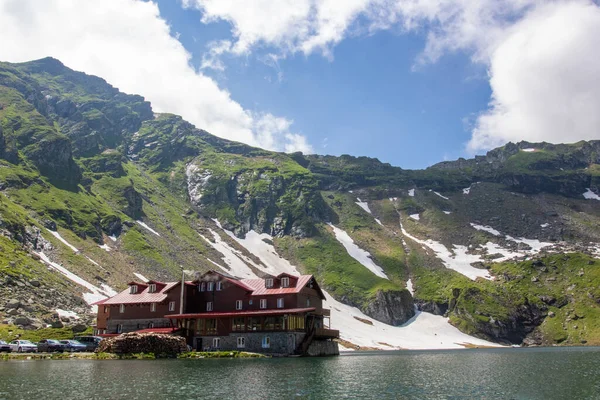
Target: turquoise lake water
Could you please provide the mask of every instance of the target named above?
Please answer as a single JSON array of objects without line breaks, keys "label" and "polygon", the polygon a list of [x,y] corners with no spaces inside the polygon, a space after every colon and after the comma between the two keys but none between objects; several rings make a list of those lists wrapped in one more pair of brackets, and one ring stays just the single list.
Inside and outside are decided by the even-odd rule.
[{"label": "turquoise lake water", "polygon": [[209,398],[232,399],[292,399],[296,398],[319,399],[354,398],[383,399],[600,399],[600,348],[531,348],[527,349],[481,349],[450,351],[414,351],[349,353],[338,357],[320,358],[166,360],[115,360],[13,361],[0,362],[0,399],[188,399]]}]

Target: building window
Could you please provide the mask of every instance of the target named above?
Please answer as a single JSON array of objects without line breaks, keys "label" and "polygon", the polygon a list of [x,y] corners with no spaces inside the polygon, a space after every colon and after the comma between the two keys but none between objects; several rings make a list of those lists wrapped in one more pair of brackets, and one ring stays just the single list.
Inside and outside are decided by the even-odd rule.
[{"label": "building window", "polygon": [[200,288],[200,291],[203,292],[206,290],[206,282],[201,282],[200,286],[199,284]]},{"label": "building window", "polygon": [[126,312],[125,311],[125,306],[124,304],[120,304],[119,312],[122,313]]},{"label": "building window", "polygon": [[232,331],[244,331],[246,328],[245,322],[245,318],[243,317],[239,317],[237,318],[233,318],[232,323]]},{"label": "building window", "polygon": [[175,301],[171,301],[169,302],[168,311],[173,312],[171,311],[175,311]]},{"label": "building window", "polygon": [[156,291],[156,284],[150,284],[149,287],[149,293],[155,293]]},{"label": "building window", "polygon": [[282,277],[281,280],[281,286],[285,288],[289,287],[289,277]]},{"label": "building window", "polygon": [[155,312],[156,310],[156,303],[151,303],[150,306],[150,310],[151,312]]},{"label": "building window", "polygon": [[109,306],[104,306],[104,313],[108,313],[109,311]]},{"label": "building window", "polygon": [[236,310],[242,310],[243,302],[242,300],[236,300]]},{"label": "building window", "polygon": [[266,336],[262,338],[262,348],[270,348],[270,337]]},{"label": "building window", "polygon": [[218,281],[216,286],[216,290],[219,291],[221,291],[223,287],[223,283],[220,281]]},{"label": "building window", "polygon": [[155,323],[151,322],[149,323],[148,324],[148,328],[150,329],[154,328],[154,324]]},{"label": "building window", "polygon": [[282,298],[278,298],[277,301],[277,308],[284,308],[284,299]]},{"label": "building window", "polygon": [[237,340],[237,348],[245,348],[245,337],[238,337]]},{"label": "building window", "polygon": [[131,285],[130,288],[130,294],[136,294],[138,291],[138,286],[136,285]]},{"label": "building window", "polygon": [[310,307],[310,302],[311,304],[310,299],[311,298],[307,298],[306,301],[306,307]]},{"label": "building window", "polygon": [[260,308],[262,309],[266,309],[267,307],[267,299],[260,299]]},{"label": "building window", "polygon": [[118,324],[117,327],[117,331],[115,332],[119,334],[122,333],[122,324]]},{"label": "building window", "polygon": [[220,338],[213,338],[213,346],[211,347],[216,348],[218,348],[216,349],[220,348]]},{"label": "building window", "polygon": [[206,311],[211,312],[209,311],[213,311],[213,302],[207,302],[206,305]]},{"label": "building window", "polygon": [[208,290],[209,292],[214,290],[214,282],[208,282],[207,288],[207,292]]},{"label": "building window", "polygon": [[269,278],[265,279],[265,287],[268,288],[272,288],[273,286],[273,280],[272,278]]}]

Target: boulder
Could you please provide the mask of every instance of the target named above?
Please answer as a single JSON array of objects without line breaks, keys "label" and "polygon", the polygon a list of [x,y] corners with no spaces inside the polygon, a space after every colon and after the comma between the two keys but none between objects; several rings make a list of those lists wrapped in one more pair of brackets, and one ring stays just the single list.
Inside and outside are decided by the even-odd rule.
[{"label": "boulder", "polygon": [[20,301],[17,299],[11,299],[6,303],[5,308],[8,309],[18,309],[21,305]]},{"label": "boulder", "polygon": [[83,324],[76,324],[72,327],[72,331],[75,333],[79,333],[84,332],[87,328],[87,326]]},{"label": "boulder", "polygon": [[26,317],[22,316],[15,318],[14,323],[15,325],[19,325],[26,326],[30,325],[31,321]]},{"label": "boulder", "polygon": [[63,328],[64,326],[63,322],[59,320],[56,320],[51,322],[51,327],[54,328]]},{"label": "boulder", "polygon": [[379,321],[392,325],[401,325],[407,321],[415,315],[414,301],[409,291],[405,289],[396,291],[385,291],[379,290],[376,295],[375,299],[369,303],[363,311],[365,314]]}]

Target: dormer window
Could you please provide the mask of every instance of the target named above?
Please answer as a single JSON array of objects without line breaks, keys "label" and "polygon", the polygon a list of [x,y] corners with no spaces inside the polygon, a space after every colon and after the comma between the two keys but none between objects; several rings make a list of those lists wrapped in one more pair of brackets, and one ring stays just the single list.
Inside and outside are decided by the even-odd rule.
[{"label": "dormer window", "polygon": [[149,293],[155,293],[156,291],[156,284],[150,284],[149,287]]},{"label": "dormer window", "polygon": [[285,288],[289,287],[289,277],[282,277],[281,280],[281,287]]},{"label": "dormer window", "polygon": [[265,287],[268,288],[272,288],[273,286],[273,280],[272,278],[269,278],[265,279]]},{"label": "dormer window", "polygon": [[138,293],[138,286],[136,285],[131,285],[130,288],[130,294],[134,294]]},{"label": "dormer window", "polygon": [[216,289],[217,291],[221,291],[223,288],[223,282],[219,281],[218,281],[216,285]]},{"label": "dormer window", "polygon": [[214,290],[214,282],[210,281],[212,282],[208,282],[207,288],[207,292],[208,290],[209,292]]},{"label": "dormer window", "polygon": [[201,282],[201,284],[199,286],[201,292],[204,292],[206,289],[206,282]]}]

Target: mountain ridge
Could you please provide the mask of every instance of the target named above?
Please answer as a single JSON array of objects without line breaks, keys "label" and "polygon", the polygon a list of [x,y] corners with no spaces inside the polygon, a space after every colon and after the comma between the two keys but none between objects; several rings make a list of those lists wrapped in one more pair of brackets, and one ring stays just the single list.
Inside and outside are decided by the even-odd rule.
[{"label": "mountain ridge", "polygon": [[[27,329],[62,321],[55,309],[71,309],[90,323],[81,287],[56,273],[62,267],[89,282],[92,294],[107,295],[109,286],[120,288],[137,273],[159,279],[177,279],[180,264],[203,272],[214,267],[232,273],[262,276],[277,269],[270,257],[282,257],[275,263],[293,263],[300,271],[314,274],[335,300],[358,308],[366,317],[399,326],[414,317],[413,303],[423,311],[445,316],[463,332],[491,341],[516,344],[600,343],[600,327],[593,317],[600,314],[598,256],[600,205],[595,203],[600,181],[600,141],[579,142],[571,145],[522,142],[503,146],[473,159],[439,163],[422,170],[407,170],[367,157],[310,155],[277,153],[218,138],[172,114],[156,114],[141,96],[123,94],[100,78],[72,71],[53,58],[18,64],[0,63],[0,245],[4,248],[0,278],[13,283],[0,291],[0,298],[32,305],[14,308],[0,307],[4,323],[14,323],[19,317],[28,319]],[[65,294],[68,301],[46,301],[28,293],[39,273],[44,294],[51,289]],[[372,273],[371,263],[385,273],[385,279]],[[585,330],[573,321],[585,319]]]}]

